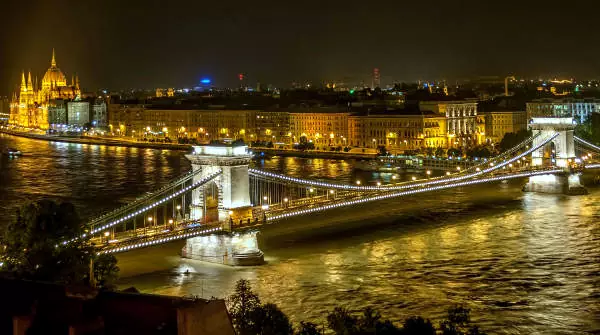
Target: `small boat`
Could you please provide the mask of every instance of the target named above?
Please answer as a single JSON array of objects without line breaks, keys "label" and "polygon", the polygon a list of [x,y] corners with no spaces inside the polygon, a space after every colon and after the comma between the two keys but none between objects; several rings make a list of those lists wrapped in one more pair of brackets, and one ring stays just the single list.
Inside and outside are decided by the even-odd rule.
[{"label": "small boat", "polygon": [[3,153],[9,156],[21,156],[22,154],[22,152],[17,149],[13,148],[8,148],[4,150]]}]

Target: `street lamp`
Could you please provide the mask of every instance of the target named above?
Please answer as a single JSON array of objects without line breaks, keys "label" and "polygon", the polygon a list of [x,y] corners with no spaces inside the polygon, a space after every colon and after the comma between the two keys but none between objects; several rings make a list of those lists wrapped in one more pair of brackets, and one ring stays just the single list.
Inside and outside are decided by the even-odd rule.
[{"label": "street lamp", "polygon": [[377,184],[377,186],[381,186],[381,182],[378,181]]},{"label": "street lamp", "polygon": [[177,205],[176,208],[178,211],[182,208],[181,207],[180,205]]},{"label": "street lamp", "polygon": [[330,190],[330,194],[334,194],[335,191],[334,190]]},{"label": "street lamp", "polygon": [[106,242],[108,245],[109,241],[110,231],[109,233],[108,231],[104,233],[104,235],[106,238]]},{"label": "street lamp", "polygon": [[412,176],[411,180],[412,179],[414,182],[417,178],[414,176]]},{"label": "street lamp", "polygon": [[361,183],[360,179],[359,181],[358,179],[356,182],[357,185],[360,185]]},{"label": "street lamp", "polygon": [[426,171],[427,176],[431,175],[431,171],[429,170]]}]

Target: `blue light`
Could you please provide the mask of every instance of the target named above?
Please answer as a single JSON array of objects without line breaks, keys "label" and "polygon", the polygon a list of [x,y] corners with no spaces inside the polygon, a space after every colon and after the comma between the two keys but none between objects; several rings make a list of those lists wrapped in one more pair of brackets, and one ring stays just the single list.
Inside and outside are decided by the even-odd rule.
[{"label": "blue light", "polygon": [[207,85],[205,84],[210,84],[211,82],[211,80],[209,79],[203,79],[202,78],[201,83]]}]

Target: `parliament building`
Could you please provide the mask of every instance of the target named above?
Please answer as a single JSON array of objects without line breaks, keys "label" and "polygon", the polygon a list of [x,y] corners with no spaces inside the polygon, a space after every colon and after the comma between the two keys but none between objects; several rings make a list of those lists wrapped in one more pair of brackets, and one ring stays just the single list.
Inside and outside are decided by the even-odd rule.
[{"label": "parliament building", "polygon": [[30,71],[26,79],[25,72],[22,73],[20,89],[18,93],[14,92],[10,106],[10,118],[9,123],[13,125],[29,128],[35,128],[44,130],[48,129],[50,124],[54,123],[50,111],[57,101],[62,100],[70,100],[78,98],[81,93],[78,77],[72,76],[69,86],[65,75],[58,67],[53,49],[50,68],[46,72],[41,81],[41,85],[37,82],[37,76],[34,82]]}]

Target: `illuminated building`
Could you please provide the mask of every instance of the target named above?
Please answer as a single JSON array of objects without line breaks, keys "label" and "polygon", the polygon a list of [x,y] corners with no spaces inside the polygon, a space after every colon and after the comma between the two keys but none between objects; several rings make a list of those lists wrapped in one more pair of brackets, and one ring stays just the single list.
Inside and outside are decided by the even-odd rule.
[{"label": "illuminated building", "polygon": [[67,104],[67,124],[81,127],[91,122],[90,119],[90,103],[86,101],[68,101]]},{"label": "illuminated building", "polygon": [[594,112],[600,112],[600,100],[596,99],[538,99],[526,104],[527,118],[546,116],[563,117],[573,117],[577,122],[582,123]]},{"label": "illuminated building", "polygon": [[297,109],[289,112],[290,124],[290,131],[292,136],[292,140],[296,143],[304,139],[315,144],[315,146],[342,146],[346,144],[348,133],[348,120],[349,112],[341,110],[337,108],[324,108],[320,107],[318,108]]},{"label": "illuminated building", "polygon": [[276,110],[258,111],[256,113],[256,119],[255,123],[257,140],[262,141],[270,141],[282,143],[289,143],[293,141],[292,135],[290,129],[290,114],[286,111]]},{"label": "illuminated building", "polygon": [[375,148],[383,146],[392,153],[418,149],[422,147],[447,147],[448,143],[448,139],[446,135],[446,127],[445,118],[434,113],[430,112],[423,113],[416,111],[410,112],[404,111],[400,111],[395,113],[384,113],[364,115],[354,115],[349,117],[349,133],[348,144],[352,146],[370,148]]},{"label": "illuminated building", "polygon": [[10,107],[8,99],[4,98],[5,97],[0,97],[0,125],[3,124],[8,124],[9,119],[10,115]]},{"label": "illuminated building", "polygon": [[374,68],[373,70],[372,79],[372,89],[374,89],[378,87],[381,87],[380,78],[380,73],[378,68]]},{"label": "illuminated building", "polygon": [[141,138],[163,137],[176,138],[190,138],[202,143],[225,138],[236,139],[241,139],[247,142],[253,141],[256,137],[255,131],[257,110],[227,109],[223,106],[213,106],[193,107],[180,105],[162,106],[116,104],[109,104],[108,109],[108,124],[113,134]]},{"label": "illuminated building", "polygon": [[527,115],[525,111],[492,111],[484,114],[485,116],[485,134],[487,139],[493,143],[497,143],[501,141],[505,134],[510,133],[516,133],[519,131],[527,129]]},{"label": "illuminated building", "polygon": [[50,68],[46,72],[41,81],[41,85],[38,85],[37,78],[34,83],[30,72],[26,79],[24,71],[22,74],[21,84],[19,92],[14,94],[11,104],[11,110],[10,123],[14,125],[31,128],[49,129],[49,120],[48,109],[51,100],[58,99],[73,99],[80,95],[79,79],[73,76],[71,80],[71,85],[68,85],[66,77],[58,67],[53,50]]},{"label": "illuminated building", "polygon": [[462,147],[476,144],[480,144],[483,137],[478,131],[477,106],[477,102],[453,101],[423,101],[419,103],[420,111],[432,111],[446,118],[446,134],[453,139],[450,144],[451,147]]}]

